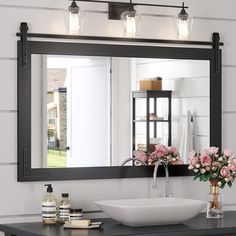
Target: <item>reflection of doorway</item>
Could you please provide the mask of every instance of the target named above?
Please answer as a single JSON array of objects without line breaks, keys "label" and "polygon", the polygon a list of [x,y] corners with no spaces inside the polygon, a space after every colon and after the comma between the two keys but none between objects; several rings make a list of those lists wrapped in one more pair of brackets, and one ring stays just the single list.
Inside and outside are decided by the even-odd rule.
[{"label": "reflection of doorway", "polygon": [[110,60],[107,58],[89,58],[82,59],[77,59],[79,63],[71,68],[69,77],[68,78],[68,121],[67,125],[68,129],[68,144],[70,148],[68,152],[68,161],[67,163],[68,167],[79,166],[110,166]]},{"label": "reflection of doorway", "polygon": [[[44,115],[47,126],[44,137],[47,137],[47,142],[43,145],[48,148],[44,158],[44,166],[58,168],[68,167],[91,166],[105,166],[110,165],[110,58],[98,58],[66,56],[47,56],[47,84],[43,86],[47,87],[47,98],[44,104],[48,108],[43,110],[48,113]],[[51,158],[54,158],[53,165],[51,163]]]},{"label": "reflection of doorway", "polygon": [[47,112],[46,116],[47,126],[47,133],[46,131],[47,139],[47,156],[46,163],[47,167],[52,168],[62,168],[67,166],[67,150],[66,152],[67,144],[67,89],[66,84],[67,72],[67,68],[59,63],[52,63],[49,61],[56,60],[49,57],[47,61],[47,89],[46,100]]}]

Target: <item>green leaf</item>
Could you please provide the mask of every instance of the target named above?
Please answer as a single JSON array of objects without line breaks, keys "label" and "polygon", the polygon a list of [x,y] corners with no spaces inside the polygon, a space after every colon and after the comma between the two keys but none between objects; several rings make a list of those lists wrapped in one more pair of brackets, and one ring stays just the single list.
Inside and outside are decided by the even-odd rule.
[{"label": "green leaf", "polygon": [[196,180],[201,176],[198,174],[194,176],[193,179]]},{"label": "green leaf", "polygon": [[227,182],[228,186],[231,187],[232,187],[232,182]]},{"label": "green leaf", "polygon": [[204,175],[206,176],[204,177],[208,179],[206,180],[209,180],[211,176],[211,173],[210,172],[206,172]]},{"label": "green leaf", "polygon": [[219,187],[222,189],[225,187],[226,183],[226,181],[224,180],[220,182],[223,184]]},{"label": "green leaf", "polygon": [[206,174],[202,174],[201,176],[200,174],[200,181],[202,181],[206,182],[209,178]]}]

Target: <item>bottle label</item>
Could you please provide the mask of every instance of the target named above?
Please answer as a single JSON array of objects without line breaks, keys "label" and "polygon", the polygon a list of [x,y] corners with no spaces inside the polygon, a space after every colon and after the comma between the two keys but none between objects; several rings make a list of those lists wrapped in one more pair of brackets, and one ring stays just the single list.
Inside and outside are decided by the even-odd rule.
[{"label": "bottle label", "polygon": [[52,219],[56,219],[57,209],[56,202],[42,202],[42,216],[44,220]]},{"label": "bottle label", "polygon": [[62,205],[60,206],[59,207],[59,218],[62,220],[69,220],[70,209],[71,205]]}]

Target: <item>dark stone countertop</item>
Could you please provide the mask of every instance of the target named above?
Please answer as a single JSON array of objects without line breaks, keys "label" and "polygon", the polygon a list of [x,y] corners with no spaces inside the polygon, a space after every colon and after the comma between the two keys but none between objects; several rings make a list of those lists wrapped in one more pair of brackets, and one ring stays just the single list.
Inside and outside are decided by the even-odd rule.
[{"label": "dark stone countertop", "polygon": [[143,236],[200,236],[220,235],[225,236],[231,236],[236,235],[236,211],[230,212],[224,212],[224,219],[206,219],[206,215],[202,213],[198,215],[192,219],[185,222],[181,224],[171,225],[152,226],[144,227],[131,227],[120,224],[116,222],[111,219],[98,219],[103,222],[103,227],[100,229],[92,229],[88,230],[82,229],[63,229],[63,225],[44,225],[40,222],[30,223],[4,224],[0,225],[0,231],[5,232],[7,236],[11,235],[18,236],[63,236],[126,236],[130,235]]}]

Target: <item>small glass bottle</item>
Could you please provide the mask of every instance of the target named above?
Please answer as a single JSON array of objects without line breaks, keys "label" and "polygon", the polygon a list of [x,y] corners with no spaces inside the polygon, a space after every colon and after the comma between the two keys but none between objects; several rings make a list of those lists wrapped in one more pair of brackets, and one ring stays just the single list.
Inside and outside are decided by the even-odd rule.
[{"label": "small glass bottle", "polygon": [[44,224],[56,224],[57,222],[57,200],[55,196],[53,194],[53,189],[51,185],[52,184],[48,184],[44,186],[47,186],[47,193],[44,197],[42,201],[42,220]]},{"label": "small glass bottle", "polygon": [[207,194],[207,218],[223,218],[223,196],[220,192],[219,194],[219,187],[217,186],[210,186],[210,193]]},{"label": "small glass bottle", "polygon": [[82,209],[70,209],[70,221],[76,220],[80,220],[82,217]]},{"label": "small glass bottle", "polygon": [[71,202],[69,199],[69,194],[67,193],[62,193],[62,199],[59,204],[59,221],[60,223],[64,223],[65,221],[69,221],[70,214]]}]

